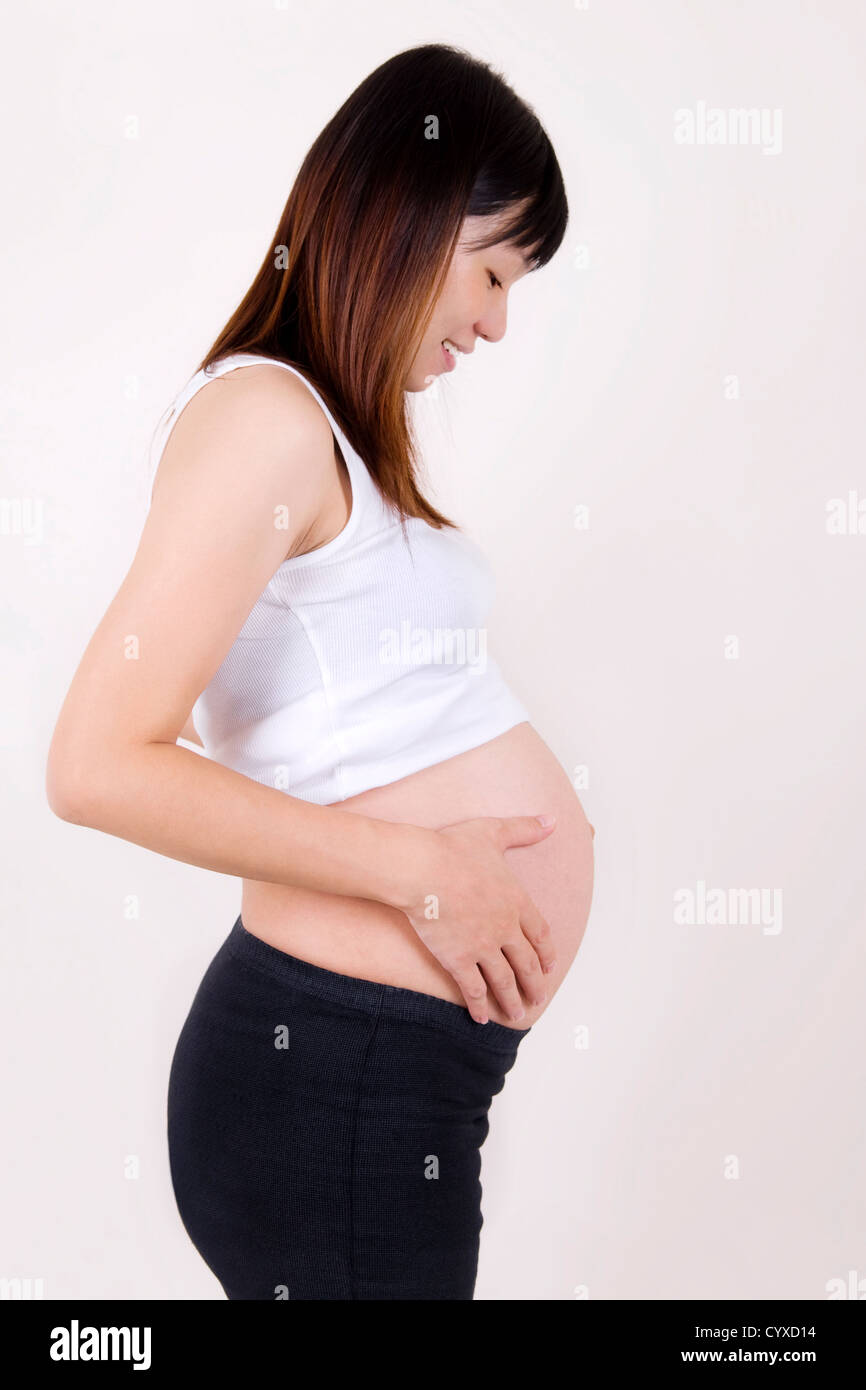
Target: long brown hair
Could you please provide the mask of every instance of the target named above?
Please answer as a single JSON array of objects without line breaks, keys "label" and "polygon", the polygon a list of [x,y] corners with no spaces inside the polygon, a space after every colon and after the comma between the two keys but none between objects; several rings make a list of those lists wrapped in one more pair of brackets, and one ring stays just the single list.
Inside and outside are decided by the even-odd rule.
[{"label": "long brown hair", "polygon": [[506,220],[482,247],[504,239],[532,256],[532,269],[546,265],[562,242],[569,214],[563,182],[553,148],[534,112],[489,65],[454,47],[431,43],[399,53],[376,68],[351,94],[316,139],[302,163],[267,254],[247,294],[200,364],[200,371],[227,354],[250,352],[278,358],[298,368],[317,388],[386,499],[405,517],[419,517],[436,527],[456,525],[421,496],[416,479],[417,448],[406,404],[404,381],[431,318],[466,216],[506,215]]}]

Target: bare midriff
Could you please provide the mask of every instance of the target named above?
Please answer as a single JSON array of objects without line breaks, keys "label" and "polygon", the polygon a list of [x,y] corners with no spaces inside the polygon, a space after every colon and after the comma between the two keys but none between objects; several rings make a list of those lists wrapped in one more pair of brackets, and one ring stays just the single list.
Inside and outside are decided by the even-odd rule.
[{"label": "bare midriff", "polygon": [[[556,957],[555,970],[545,977],[546,1001],[538,1006],[523,998],[524,1018],[512,1021],[489,990],[489,1019],[519,1029],[531,1027],[549,1005],[573,963],[586,928],[593,893],[593,834],[579,799],[561,764],[529,722],[523,722],[484,744],[391,783],[374,788],[336,804],[343,809],[379,819],[437,829],[474,817],[555,814],[557,826],[539,843],[505,849],[504,860],[550,926]],[[466,1006],[455,980],[420,939],[403,911],[371,900],[244,879],[241,912],[244,928],[276,948],[332,971],[422,992]]]}]

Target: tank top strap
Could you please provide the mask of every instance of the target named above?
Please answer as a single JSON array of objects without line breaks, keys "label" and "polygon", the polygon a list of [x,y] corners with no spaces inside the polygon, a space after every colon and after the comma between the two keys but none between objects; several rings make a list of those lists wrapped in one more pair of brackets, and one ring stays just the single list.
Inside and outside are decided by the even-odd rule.
[{"label": "tank top strap", "polygon": [[212,375],[243,365],[251,365],[255,363],[263,363],[279,367],[289,371],[301,380],[316,400],[326,417],[337,440],[354,484],[356,471],[360,476],[362,481],[366,480],[369,489],[378,492],[376,485],[363,461],[352,446],[319,391],[302,371],[291,364],[265,355],[248,353],[237,353],[218,361],[211,370]]},{"label": "tank top strap", "polygon": [[160,420],[150,448],[148,474],[148,506],[151,500],[158,464],[172,428],[183,409],[195,393],[209,381],[240,367],[261,363],[285,368],[301,380],[319,404],[339,445],[349,473],[352,492],[352,508],[350,523],[340,535],[348,539],[349,532],[356,534],[365,517],[379,527],[387,510],[386,504],[366,465],[350,443],[320,393],[301,370],[284,361],[261,354],[236,353],[224,356],[208,367],[197,372],[190,378]]}]

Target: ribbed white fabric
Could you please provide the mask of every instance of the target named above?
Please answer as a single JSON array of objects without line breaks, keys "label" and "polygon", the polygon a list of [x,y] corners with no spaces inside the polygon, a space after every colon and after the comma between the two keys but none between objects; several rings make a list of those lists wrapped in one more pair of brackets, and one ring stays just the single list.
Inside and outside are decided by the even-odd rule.
[{"label": "ribbed white fabric", "polygon": [[[306,800],[328,805],[395,780],[484,743],[531,716],[504,682],[496,662],[487,654],[484,623],[495,592],[493,576],[480,548],[460,532],[436,529],[417,517],[407,521],[408,546],[395,509],[383,499],[363,461],[351,446],[318,392],[296,368],[277,362],[303,380],[325,412],[347,465],[352,486],[352,508],[346,527],[326,545],[282,563],[254,606],[219,668],[193,707],[193,721],[209,757],[256,780]],[[171,429],[188,400],[209,380],[237,367],[276,360],[253,354],[231,354],[189,380],[161,422],[150,453],[151,486]]]}]

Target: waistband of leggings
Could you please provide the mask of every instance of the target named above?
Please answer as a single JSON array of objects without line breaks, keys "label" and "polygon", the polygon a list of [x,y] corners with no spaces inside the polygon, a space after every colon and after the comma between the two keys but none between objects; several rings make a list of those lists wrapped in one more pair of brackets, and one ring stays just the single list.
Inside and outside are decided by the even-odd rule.
[{"label": "waistband of leggings", "polygon": [[278,980],[319,998],[384,1017],[435,1027],[499,1052],[515,1053],[521,1040],[532,1030],[511,1028],[492,1020],[484,1024],[476,1023],[466,1007],[430,994],[339,973],[303,960],[272,946],[246,929],[239,914],[224,944],[233,955],[252,964]]}]

